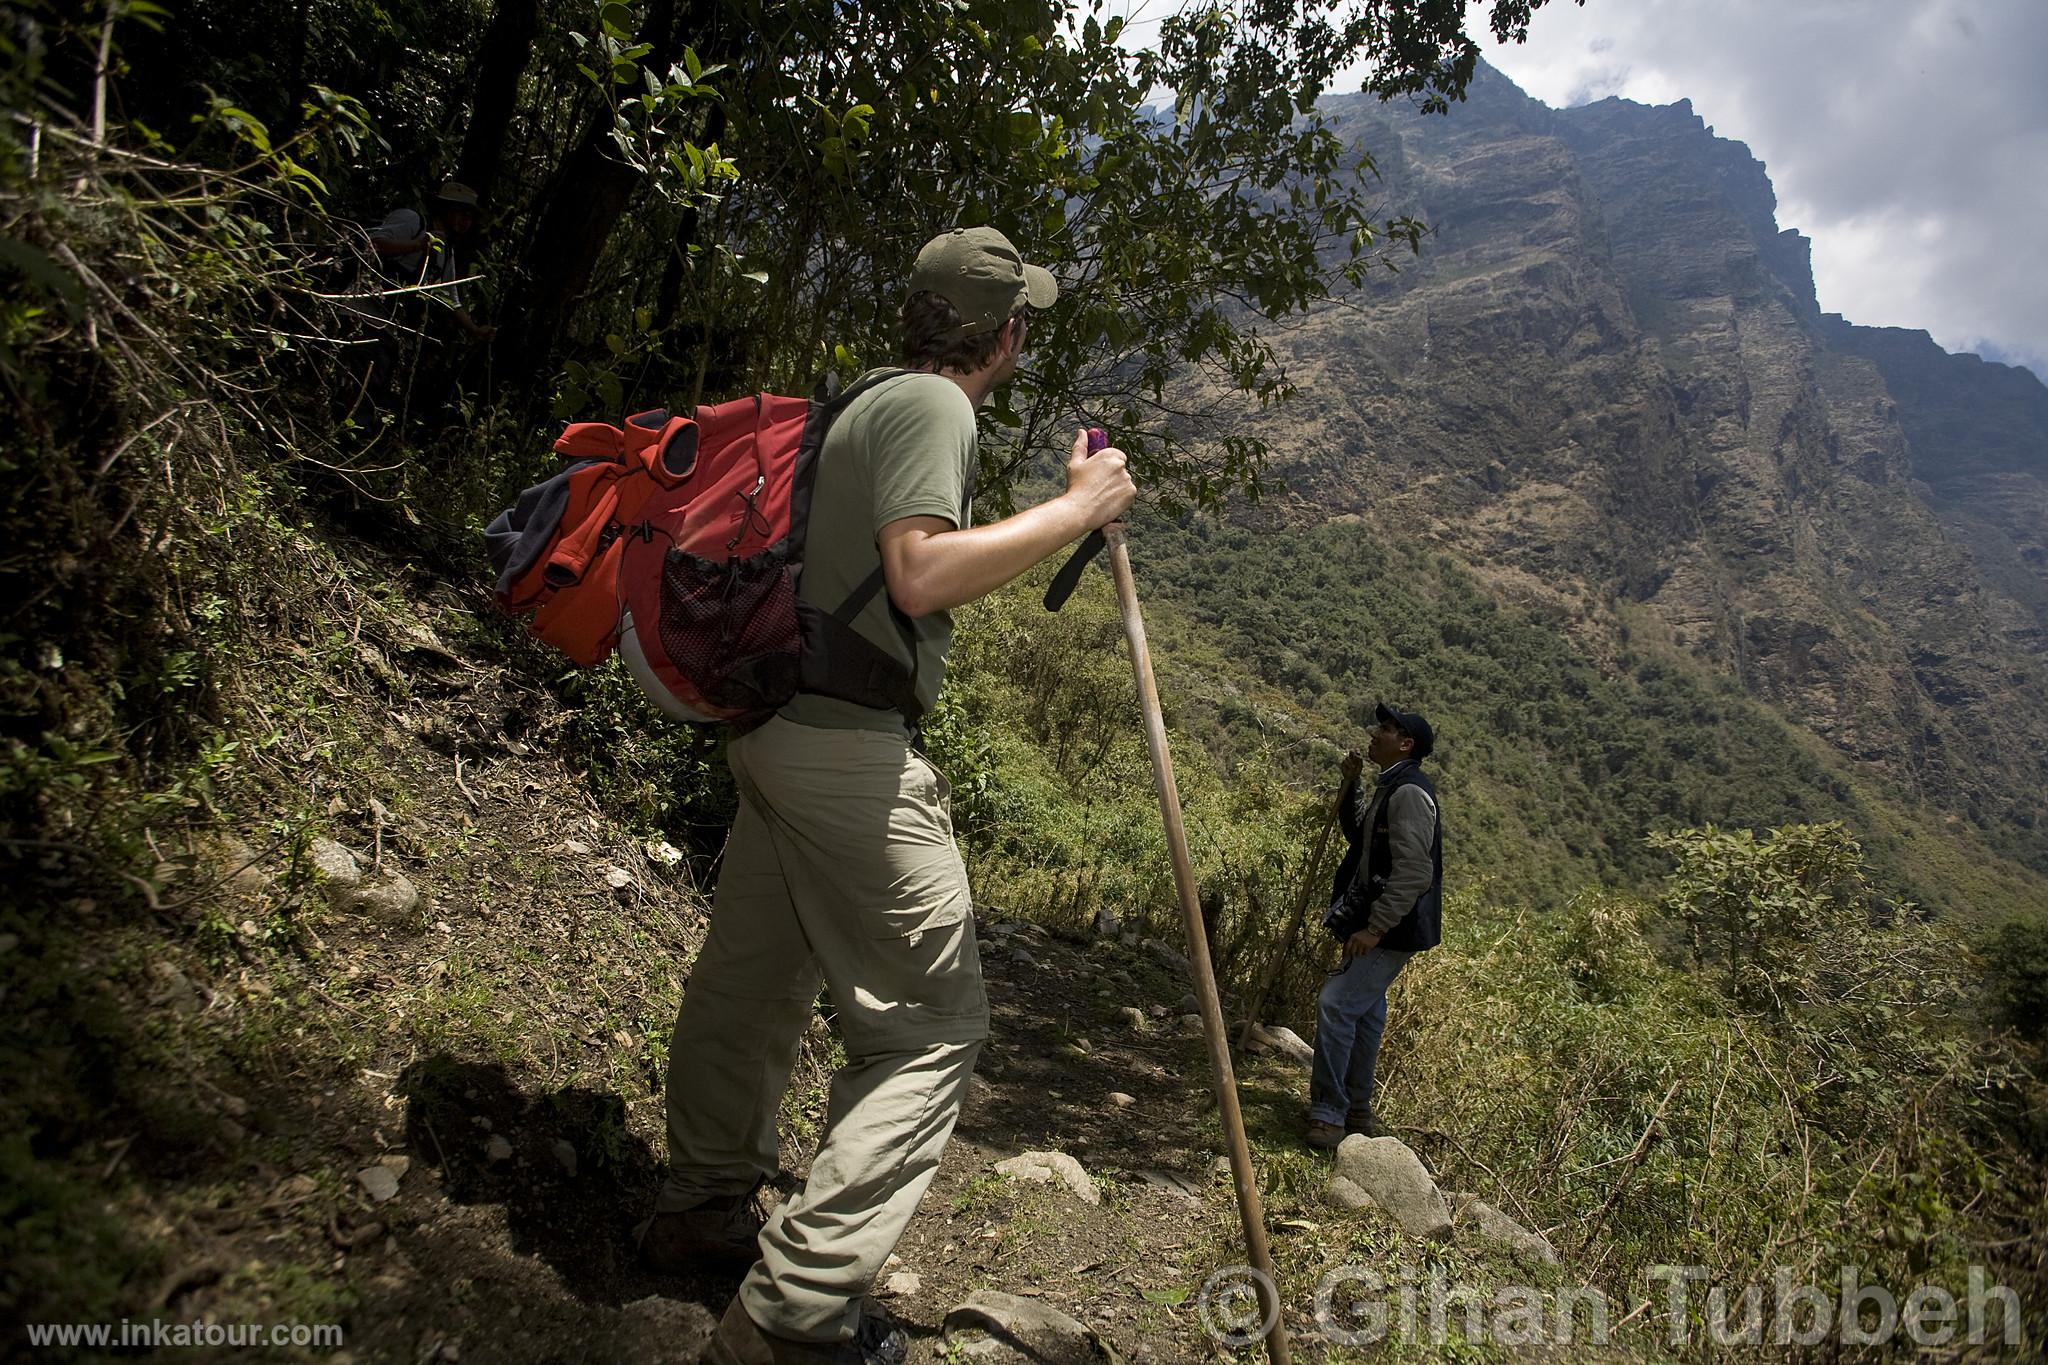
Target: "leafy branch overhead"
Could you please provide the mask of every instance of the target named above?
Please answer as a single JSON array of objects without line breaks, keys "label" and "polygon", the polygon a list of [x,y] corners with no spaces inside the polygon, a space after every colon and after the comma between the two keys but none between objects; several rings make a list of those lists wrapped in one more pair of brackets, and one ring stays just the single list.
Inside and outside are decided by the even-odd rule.
[{"label": "leafy branch overhead", "polygon": [[[541,340],[525,361],[553,373],[563,358],[578,362],[558,416],[600,395],[685,401],[763,386],[802,390],[824,369],[872,366],[892,358],[894,311],[905,261],[945,227],[996,224],[1062,278],[1063,301],[1048,325],[1035,329],[1021,385],[994,412],[985,485],[999,506],[1032,452],[1058,445],[1061,429],[1083,419],[1115,428],[1153,495],[1172,507],[1258,492],[1267,449],[1214,419],[1286,397],[1289,381],[1260,327],[1356,283],[1417,249],[1424,225],[1375,215],[1369,150],[1347,144],[1316,106],[1348,70],[1384,95],[1422,93],[1425,109],[1459,98],[1474,68],[1461,5],[1271,3],[1244,10],[1197,6],[1166,20],[1147,47],[1099,6],[952,3],[936,0],[886,7],[797,6],[762,24],[747,6],[598,6],[573,39],[576,72],[603,94],[606,156],[635,176],[618,219],[591,223],[572,248],[592,256],[559,348]],[[588,343],[645,333],[631,348],[632,383]],[[1524,29],[1535,3],[1499,0],[1491,21],[1498,31]],[[539,297],[556,260],[526,252],[524,274]]]}]

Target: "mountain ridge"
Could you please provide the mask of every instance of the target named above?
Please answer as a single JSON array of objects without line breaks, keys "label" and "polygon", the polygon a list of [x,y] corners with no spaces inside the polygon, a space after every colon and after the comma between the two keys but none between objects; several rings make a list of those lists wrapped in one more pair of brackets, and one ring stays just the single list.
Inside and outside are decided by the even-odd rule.
[{"label": "mountain ridge", "polygon": [[1412,118],[1356,97],[1330,102],[1339,130],[1375,154],[1387,208],[1433,224],[1419,260],[1318,312],[1276,340],[1301,395],[1278,416],[1246,419],[1273,443],[1285,493],[1248,518],[1255,525],[1299,528],[1357,515],[1372,534],[1410,537],[1454,554],[1503,591],[1590,605],[1570,629],[1589,654],[1611,652],[1619,608],[1641,605],[1686,655],[1815,734],[1887,793],[1968,822],[2006,858],[2048,872],[2048,840],[2026,797],[2048,787],[2048,556],[2041,545],[2048,491],[2048,392],[2026,371],[1951,356],[1885,329],[1858,329],[1819,308],[1806,238],[1778,227],[1768,170],[1740,144],[1717,137],[1687,103],[1652,107],[1611,99],[1569,110],[1548,110],[1489,67],[1452,119]]}]

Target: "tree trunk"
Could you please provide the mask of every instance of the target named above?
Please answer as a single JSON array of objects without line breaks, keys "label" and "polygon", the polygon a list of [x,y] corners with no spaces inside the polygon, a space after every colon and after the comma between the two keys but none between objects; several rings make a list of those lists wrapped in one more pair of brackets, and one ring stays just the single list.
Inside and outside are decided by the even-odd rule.
[{"label": "tree trunk", "polygon": [[475,189],[488,202],[502,166],[506,141],[516,107],[519,80],[525,70],[538,29],[539,0],[500,0],[483,38],[474,70],[471,115],[455,177]]},{"label": "tree trunk", "polygon": [[[612,112],[606,107],[596,114],[571,152],[553,198],[528,241],[522,274],[526,284],[512,323],[520,340],[516,351],[505,357],[507,374],[515,384],[542,379],[555,352],[557,339],[566,331],[615,226],[638,184],[639,173],[610,154]],[[642,59],[644,66],[664,72],[679,53],[683,30],[698,27],[698,6],[693,5],[679,25],[675,0],[654,0],[641,35],[654,49]]]}]

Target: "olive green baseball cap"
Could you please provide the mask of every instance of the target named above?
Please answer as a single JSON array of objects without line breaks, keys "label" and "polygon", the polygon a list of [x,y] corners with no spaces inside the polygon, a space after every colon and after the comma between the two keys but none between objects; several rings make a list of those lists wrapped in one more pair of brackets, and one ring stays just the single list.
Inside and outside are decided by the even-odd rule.
[{"label": "olive green baseball cap", "polygon": [[911,293],[930,292],[946,299],[964,318],[958,333],[965,337],[997,328],[1025,303],[1034,308],[1049,308],[1057,299],[1057,286],[1051,274],[1042,267],[1026,264],[1013,244],[998,230],[987,226],[955,229],[930,240],[920,251],[913,268],[909,288]]}]

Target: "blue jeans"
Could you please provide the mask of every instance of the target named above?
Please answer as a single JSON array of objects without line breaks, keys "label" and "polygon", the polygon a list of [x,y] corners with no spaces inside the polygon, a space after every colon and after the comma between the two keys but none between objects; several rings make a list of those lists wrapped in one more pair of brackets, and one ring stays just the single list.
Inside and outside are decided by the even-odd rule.
[{"label": "blue jeans", "polygon": [[1328,975],[1319,996],[1309,1115],[1311,1120],[1343,1126],[1349,1112],[1365,1113],[1371,1105],[1376,1060],[1385,1026],[1387,990],[1412,953],[1378,948],[1348,960]]}]

